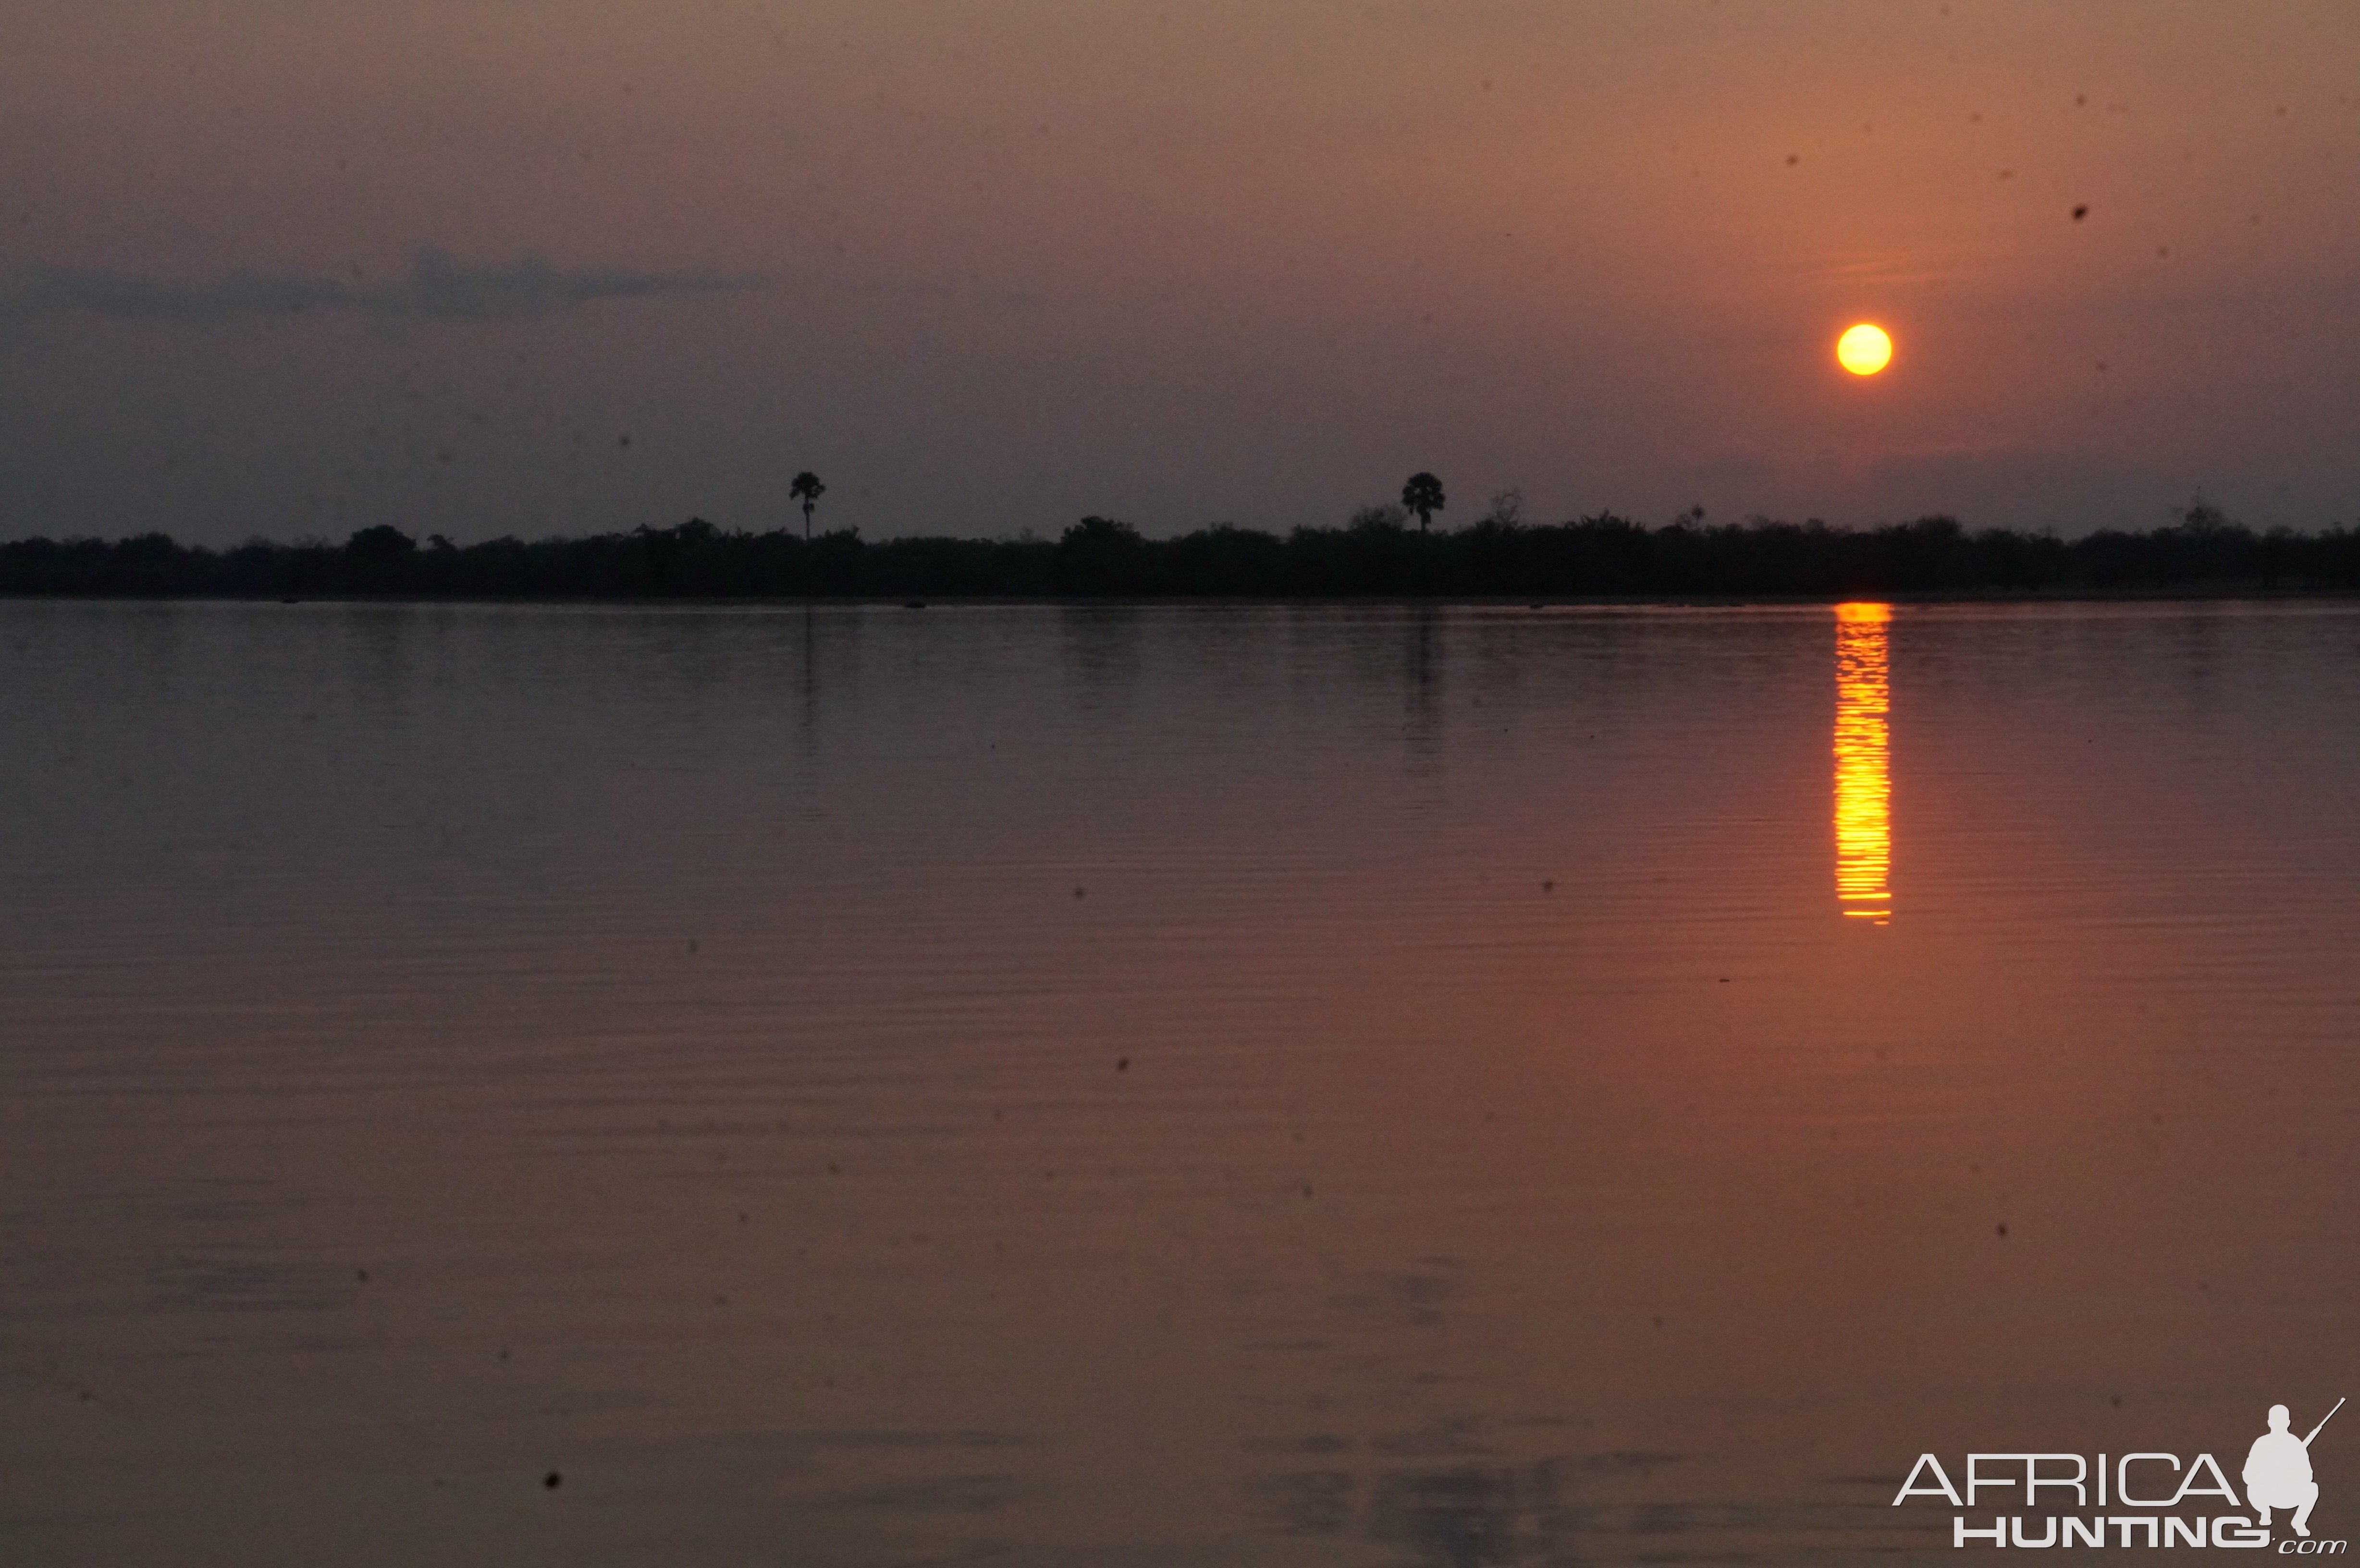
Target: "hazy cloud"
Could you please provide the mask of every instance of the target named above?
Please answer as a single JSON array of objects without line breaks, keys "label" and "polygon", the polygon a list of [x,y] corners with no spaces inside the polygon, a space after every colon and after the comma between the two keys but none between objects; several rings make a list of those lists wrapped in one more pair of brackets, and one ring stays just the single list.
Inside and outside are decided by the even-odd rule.
[{"label": "hazy cloud", "polygon": [[207,281],[183,282],[104,269],[35,265],[0,293],[0,319],[25,321],[80,313],[126,321],[205,324],[298,314],[309,310],[347,310],[383,321],[484,321],[538,317],[593,301],[735,290],[755,287],[760,279],[747,275],[562,267],[530,256],[511,263],[470,264],[430,247],[418,253],[406,278],[377,288],[323,277],[238,270]]}]

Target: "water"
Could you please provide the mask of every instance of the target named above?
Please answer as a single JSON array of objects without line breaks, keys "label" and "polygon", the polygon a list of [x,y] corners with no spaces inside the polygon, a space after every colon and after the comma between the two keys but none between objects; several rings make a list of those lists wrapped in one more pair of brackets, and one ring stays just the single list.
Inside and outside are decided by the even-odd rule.
[{"label": "water", "polygon": [[[1351,607],[630,610],[13,604],[0,621],[0,1559],[48,1563],[1479,1564],[1832,1559],[1950,1552],[1950,1508],[1887,1504],[1921,1451],[2242,1452],[2276,1400],[2305,1429],[2353,1379],[2360,1016],[2360,613],[2345,604],[1625,611]],[[2347,1535],[2360,1428],[2318,1440],[2322,1536]]]}]

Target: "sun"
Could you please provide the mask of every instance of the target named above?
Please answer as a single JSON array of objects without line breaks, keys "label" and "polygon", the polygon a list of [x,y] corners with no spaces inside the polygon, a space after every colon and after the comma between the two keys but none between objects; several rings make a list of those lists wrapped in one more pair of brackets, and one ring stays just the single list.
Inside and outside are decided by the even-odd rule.
[{"label": "sun", "polygon": [[1858,377],[1874,376],[1885,368],[1892,357],[1893,344],[1890,337],[1881,327],[1863,321],[1851,327],[1841,335],[1836,346],[1836,356],[1842,367]]}]

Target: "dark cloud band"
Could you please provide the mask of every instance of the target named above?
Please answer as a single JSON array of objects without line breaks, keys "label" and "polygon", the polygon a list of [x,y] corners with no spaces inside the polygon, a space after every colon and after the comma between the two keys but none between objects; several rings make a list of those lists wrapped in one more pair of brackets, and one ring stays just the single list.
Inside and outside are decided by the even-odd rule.
[{"label": "dark cloud band", "polygon": [[105,269],[35,266],[0,294],[0,318],[24,320],[78,314],[140,321],[211,324],[322,310],[346,310],[384,321],[489,321],[539,317],[599,300],[732,291],[755,287],[761,280],[749,275],[562,267],[532,256],[504,264],[468,264],[437,249],[420,251],[405,278],[376,289],[326,278],[240,270],[206,281],[181,282]]}]

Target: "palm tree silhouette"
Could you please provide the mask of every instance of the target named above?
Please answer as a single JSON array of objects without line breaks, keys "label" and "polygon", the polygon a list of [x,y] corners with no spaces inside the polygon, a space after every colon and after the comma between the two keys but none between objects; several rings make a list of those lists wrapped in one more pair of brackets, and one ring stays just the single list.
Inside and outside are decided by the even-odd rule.
[{"label": "palm tree silhouette", "polygon": [[794,477],[790,485],[790,500],[800,500],[805,522],[805,536],[807,542],[811,537],[812,518],[818,498],[824,494],[825,487],[815,474],[810,471],[802,471]]},{"label": "palm tree silhouette", "polygon": [[1426,530],[1433,511],[1444,509],[1446,505],[1442,483],[1431,472],[1420,472],[1412,475],[1405,484],[1402,493],[1401,503],[1404,507],[1416,513],[1420,519],[1422,532]]}]

